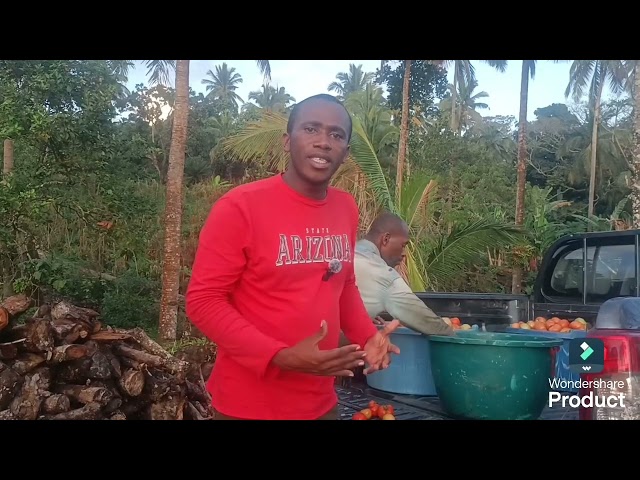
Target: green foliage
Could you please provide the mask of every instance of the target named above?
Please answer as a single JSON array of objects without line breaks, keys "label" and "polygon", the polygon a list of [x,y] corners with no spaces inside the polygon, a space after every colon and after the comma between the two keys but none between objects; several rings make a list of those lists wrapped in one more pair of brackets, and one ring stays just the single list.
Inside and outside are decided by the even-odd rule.
[{"label": "green foliage", "polygon": [[[445,71],[426,60],[412,60],[410,75],[411,87],[409,101],[409,106],[412,110],[418,107],[424,112],[431,115],[436,113],[435,100],[444,98],[447,92],[448,84]],[[404,61],[388,61],[383,67],[376,72],[376,83],[385,84],[388,92],[387,102],[390,108],[396,110],[402,110],[402,95],[405,67]]]},{"label": "green foliage", "polygon": [[[599,159],[596,190],[598,217],[587,219],[588,165],[592,117],[588,104],[539,106],[528,129],[528,159],[524,230],[514,229],[517,130],[513,117],[481,117],[476,104],[467,104],[469,121],[460,133],[450,132],[447,114],[437,104],[448,95],[446,72],[426,61],[412,61],[408,161],[409,171],[397,196],[396,169],[404,62],[390,61],[374,74],[354,71],[338,76],[347,107],[354,119],[353,164],[344,169],[342,183],[360,195],[363,220],[385,207],[400,213],[411,225],[412,237],[408,274],[413,288],[452,291],[509,292],[513,265],[523,266],[528,290],[536,276],[536,264],[553,241],[565,233],[616,228],[629,219],[628,163],[632,144],[630,103],[624,99],[603,103],[598,148]],[[15,139],[14,171],[0,178],[0,259],[11,261],[13,289],[46,298],[64,298],[101,311],[107,323],[123,327],[140,326],[150,330],[158,317],[166,174],[171,140],[173,89],[157,82],[125,89],[128,61],[32,61],[0,60],[0,136]],[[186,287],[201,227],[213,203],[234,184],[259,178],[286,167],[287,157],[282,154],[281,139],[292,100],[285,88],[254,90],[249,104],[236,111],[224,96],[227,80],[219,78],[211,96],[191,91],[185,171],[185,198],[182,234],[183,262],[180,285]],[[171,61],[146,61],[147,68],[159,67],[154,78],[159,82],[171,70]],[[367,179],[361,187],[351,180],[355,174]]]}]

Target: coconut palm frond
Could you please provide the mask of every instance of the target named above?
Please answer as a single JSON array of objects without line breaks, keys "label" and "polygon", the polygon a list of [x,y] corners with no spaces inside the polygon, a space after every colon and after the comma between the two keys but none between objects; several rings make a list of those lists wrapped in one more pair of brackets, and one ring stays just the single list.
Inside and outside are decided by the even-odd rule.
[{"label": "coconut palm frond", "polygon": [[399,272],[413,291],[421,292],[427,290],[427,280],[422,273],[425,269],[424,267],[423,258],[419,253],[417,246],[414,242],[410,242],[406,251],[406,258],[405,263],[401,264]]},{"label": "coconut palm frond", "polygon": [[425,253],[425,267],[427,283],[436,284],[445,281],[453,276],[462,274],[466,266],[473,264],[474,260],[483,255],[487,250],[515,245],[523,239],[525,233],[520,229],[512,225],[485,219],[481,219],[465,225],[457,225],[448,235],[444,235],[429,248],[424,249]]},{"label": "coconut palm frond", "polygon": [[399,208],[401,217],[406,221],[410,228],[414,230],[418,237],[423,227],[425,227],[429,218],[428,207],[437,189],[437,183],[433,180],[421,175],[413,176],[403,185],[401,195]]},{"label": "coconut palm frond", "polygon": [[282,146],[282,137],[286,130],[288,117],[284,114],[271,111],[264,111],[260,119],[250,123],[240,132],[225,139],[221,143],[222,151],[232,154],[239,160],[245,162],[256,161],[266,164],[269,169],[276,171],[285,171],[288,160],[288,156]]},{"label": "coconut palm frond", "polygon": [[390,190],[374,147],[361,122],[357,117],[353,117],[353,134],[351,146],[351,155],[358,164],[367,178],[370,187],[375,194],[376,199],[381,206],[391,211],[397,210]]}]

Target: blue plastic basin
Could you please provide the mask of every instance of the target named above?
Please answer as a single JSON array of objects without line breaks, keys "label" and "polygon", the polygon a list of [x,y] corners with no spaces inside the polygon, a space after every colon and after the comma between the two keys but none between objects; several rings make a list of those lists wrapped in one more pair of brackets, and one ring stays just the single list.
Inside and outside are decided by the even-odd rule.
[{"label": "blue plastic basin", "polygon": [[[392,393],[426,396],[433,396],[437,395],[431,370],[430,344],[427,336],[400,325],[390,336],[391,343],[395,344],[401,351],[400,355],[392,354],[389,368],[367,375],[366,380],[369,387],[379,390]],[[384,328],[379,325],[379,329]]]}]

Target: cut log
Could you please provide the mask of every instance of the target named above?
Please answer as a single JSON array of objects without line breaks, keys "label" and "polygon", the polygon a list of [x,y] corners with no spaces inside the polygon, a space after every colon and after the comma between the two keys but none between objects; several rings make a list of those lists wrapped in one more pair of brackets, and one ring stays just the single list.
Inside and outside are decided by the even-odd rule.
[{"label": "cut log", "polygon": [[69,397],[70,399],[83,404],[97,404],[104,407],[113,397],[113,393],[107,389],[102,387],[87,387],[79,385],[60,385],[56,387],[56,393],[63,394]]},{"label": "cut log", "polygon": [[33,303],[32,299],[23,294],[18,294],[6,298],[0,303],[0,307],[6,309],[9,314],[9,316],[13,317],[18,315],[26,311],[31,307]]},{"label": "cut log", "polygon": [[149,406],[149,420],[183,420],[183,415],[185,407],[185,398],[180,395],[170,395],[164,397],[157,402],[153,403]]},{"label": "cut log", "polygon": [[11,366],[17,373],[21,375],[25,375],[39,366],[46,361],[44,355],[40,355],[33,353],[27,352],[22,354],[14,360]]},{"label": "cut log", "polygon": [[9,409],[14,417],[21,420],[33,420],[37,419],[41,406],[45,396],[38,386],[39,378],[39,373],[32,375],[28,375],[23,384],[21,391],[12,401]]},{"label": "cut log", "polygon": [[132,336],[140,346],[150,353],[163,359],[163,364],[169,368],[175,373],[185,373],[189,365],[185,362],[174,357],[146,334],[141,328],[135,328],[125,333],[127,333]]},{"label": "cut log", "polygon": [[127,420],[127,418],[125,414],[121,411],[119,410],[117,410],[111,414],[109,418],[111,420]]},{"label": "cut log", "polygon": [[118,380],[118,385],[125,394],[131,397],[137,397],[142,393],[145,382],[145,376],[143,372],[133,369],[127,369]]},{"label": "cut log", "polygon": [[49,420],[98,420],[101,416],[101,404],[97,403],[89,403],[81,407],[65,412],[54,415],[47,415],[42,419]]},{"label": "cut log", "polygon": [[54,332],[50,322],[43,320],[36,320],[28,324],[28,329],[25,337],[24,348],[28,351],[34,353],[44,353],[47,360],[50,360],[55,344]]},{"label": "cut log", "polygon": [[7,409],[5,410],[0,411],[0,420],[17,420],[13,415],[10,410]]},{"label": "cut log", "polygon": [[70,399],[66,395],[60,394],[53,394],[44,399],[41,409],[44,414],[49,414],[54,415],[60,413],[69,411],[71,408],[71,404]]},{"label": "cut log", "polygon": [[89,329],[85,325],[66,322],[52,322],[52,328],[54,331],[54,336],[57,342],[63,344],[68,344],[73,343],[81,339],[86,339],[89,335]]},{"label": "cut log", "polygon": [[121,344],[117,345],[114,345],[114,351],[120,355],[132,359],[141,364],[145,364],[149,366],[155,367],[159,367],[164,365],[163,359],[161,357]]},{"label": "cut log", "polygon": [[112,369],[110,361],[107,357],[102,351],[98,350],[91,357],[91,363],[88,374],[88,378],[93,379],[107,379],[111,378],[112,374]]},{"label": "cut log", "polygon": [[76,306],[66,301],[61,301],[54,305],[51,310],[51,316],[54,323],[60,323],[66,321],[68,322],[81,323],[91,328],[92,331],[99,313],[91,309]]},{"label": "cut log", "polygon": [[53,354],[50,362],[59,363],[64,362],[72,360],[76,360],[88,356],[89,349],[86,345],[72,344],[67,344],[65,345],[58,346],[53,349]]},{"label": "cut log", "polygon": [[10,315],[7,309],[1,306],[0,307],[0,331],[4,330],[9,324],[10,319]]},{"label": "cut log", "polygon": [[105,330],[92,334],[91,337],[92,340],[100,342],[108,342],[122,340],[127,340],[132,338],[131,334],[125,333],[116,332]]},{"label": "cut log", "polygon": [[165,350],[141,329],[123,330],[103,325],[96,311],[75,306],[67,302],[59,302],[51,307],[42,304],[34,317],[25,319],[25,323],[20,325],[8,323],[0,335],[0,420],[24,419],[49,420],[115,419],[130,420],[148,419],[159,420],[207,420],[213,417],[210,399],[201,374],[201,360],[188,357],[178,358]]},{"label": "cut log", "polygon": [[0,374],[0,410],[4,410],[8,408],[12,400],[20,389],[24,381],[24,377],[22,376],[11,367],[5,367]]},{"label": "cut log", "polygon": [[111,373],[112,377],[117,379],[122,376],[122,367],[121,362],[117,356],[113,353],[112,348],[108,345],[103,345],[101,350],[108,360],[111,369]]}]

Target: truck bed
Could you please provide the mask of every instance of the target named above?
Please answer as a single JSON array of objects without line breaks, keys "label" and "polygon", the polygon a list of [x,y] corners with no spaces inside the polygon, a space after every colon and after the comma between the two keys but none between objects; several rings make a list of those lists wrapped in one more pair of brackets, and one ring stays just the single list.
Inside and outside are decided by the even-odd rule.
[{"label": "truck bed", "polygon": [[[449,416],[442,410],[437,397],[425,397],[410,395],[400,395],[384,392],[361,386],[347,385],[336,385],[336,389],[339,399],[339,406],[340,420],[350,420],[353,414],[367,407],[370,401],[374,400],[380,404],[393,404],[395,412],[396,420],[456,420]],[[539,420],[578,420],[578,412],[576,408],[558,406],[560,407],[546,407]]]}]

